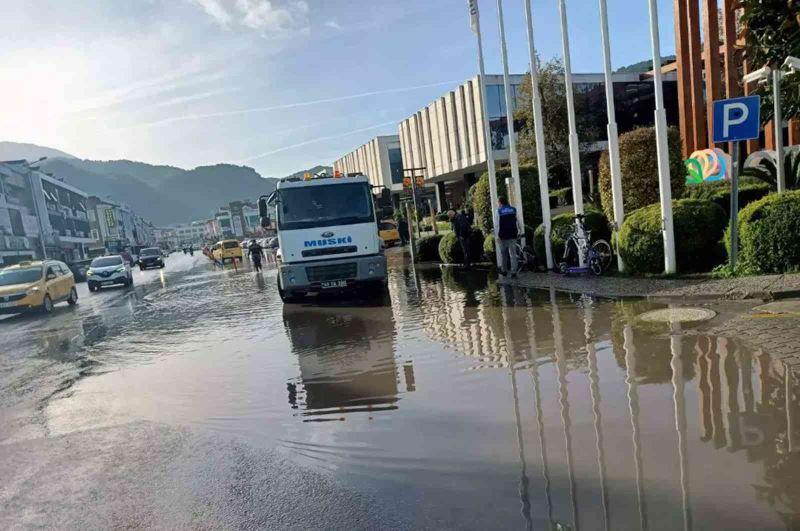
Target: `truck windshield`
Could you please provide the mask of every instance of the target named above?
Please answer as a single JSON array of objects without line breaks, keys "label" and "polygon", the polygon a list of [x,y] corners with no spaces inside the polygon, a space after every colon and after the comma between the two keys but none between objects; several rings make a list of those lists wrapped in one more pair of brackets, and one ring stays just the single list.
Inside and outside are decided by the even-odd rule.
[{"label": "truck windshield", "polygon": [[278,223],[281,230],[291,230],[372,222],[374,220],[372,196],[367,183],[347,183],[282,189],[280,195]]}]

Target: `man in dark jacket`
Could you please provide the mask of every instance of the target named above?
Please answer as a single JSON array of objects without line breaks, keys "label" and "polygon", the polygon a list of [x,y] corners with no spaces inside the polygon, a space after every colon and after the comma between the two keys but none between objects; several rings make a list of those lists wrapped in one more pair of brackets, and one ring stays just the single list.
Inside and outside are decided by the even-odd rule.
[{"label": "man in dark jacket", "polygon": [[464,265],[468,270],[471,266],[469,248],[469,240],[472,230],[471,225],[465,211],[462,210],[455,214],[452,220],[452,228],[461,246],[464,259]]},{"label": "man in dark jacket", "polygon": [[248,249],[248,255],[252,260],[256,272],[261,272],[262,268],[262,260],[265,256],[263,248],[257,241],[258,240],[253,239],[250,243]]},{"label": "man in dark jacket", "polygon": [[[516,209],[510,205],[506,197],[502,196],[498,198],[499,207],[498,210],[498,231],[499,249],[501,254],[503,267],[501,274],[511,274],[512,278],[516,277],[518,267],[517,258],[514,247],[518,236],[517,215]],[[510,260],[510,267],[506,267],[507,263],[507,256]]]}]

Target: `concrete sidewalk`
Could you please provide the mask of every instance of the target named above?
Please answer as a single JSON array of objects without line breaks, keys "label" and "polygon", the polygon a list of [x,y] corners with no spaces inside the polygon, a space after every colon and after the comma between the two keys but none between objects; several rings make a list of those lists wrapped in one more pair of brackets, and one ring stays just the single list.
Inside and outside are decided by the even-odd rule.
[{"label": "concrete sidewalk", "polygon": [[753,299],[769,300],[792,297],[800,297],[800,274],[784,274],[725,279],[697,278],[642,278],[614,276],[567,276],[556,273],[540,273],[522,272],[516,279],[500,276],[499,283],[522,287],[547,289],[552,288],[558,290],[604,297],[639,297],[651,299],[668,298],[675,298],[699,300],[720,299],[730,300]]}]

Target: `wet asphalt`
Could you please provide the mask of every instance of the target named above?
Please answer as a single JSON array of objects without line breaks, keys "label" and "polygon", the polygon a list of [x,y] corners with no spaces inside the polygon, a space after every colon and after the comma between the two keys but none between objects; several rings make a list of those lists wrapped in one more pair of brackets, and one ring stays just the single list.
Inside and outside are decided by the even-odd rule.
[{"label": "wet asphalt", "polygon": [[792,529],[800,513],[798,396],[772,359],[735,341],[637,321],[637,315],[658,305],[499,287],[491,274],[411,267],[401,250],[391,250],[389,296],[371,301],[328,298],[285,307],[278,299],[273,268],[258,275],[246,267],[216,267],[202,256],[171,255],[164,270],[136,271],[134,289],[112,288],[91,295],[82,283],[77,308],[59,305],[52,316],[14,316],[0,321],[0,529],[530,529]]}]

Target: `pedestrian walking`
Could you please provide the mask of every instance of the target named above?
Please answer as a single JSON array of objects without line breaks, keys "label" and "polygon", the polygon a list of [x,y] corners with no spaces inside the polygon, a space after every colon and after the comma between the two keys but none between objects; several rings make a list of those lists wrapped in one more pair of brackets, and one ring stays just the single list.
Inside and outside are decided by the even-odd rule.
[{"label": "pedestrian walking", "polygon": [[460,244],[462,250],[464,261],[464,265],[466,269],[470,269],[471,265],[469,247],[469,240],[472,232],[472,228],[467,215],[465,211],[462,210],[455,214],[451,220],[452,228]]},{"label": "pedestrian walking", "polygon": [[[501,275],[510,274],[512,278],[516,278],[518,267],[517,258],[514,247],[519,234],[519,230],[517,224],[517,213],[515,208],[510,205],[506,197],[500,196],[498,199],[498,213],[499,225],[498,230],[499,248],[501,255],[501,261],[503,268],[500,272]],[[508,257],[510,263],[506,262]]]},{"label": "pedestrian walking", "polygon": [[409,226],[407,221],[405,217],[398,217],[398,231],[401,241],[401,245],[406,245],[409,240]]},{"label": "pedestrian walking", "polygon": [[248,257],[250,257],[253,263],[255,269],[257,273],[262,271],[262,260],[265,256],[263,248],[254,238],[250,243],[248,250]]}]

